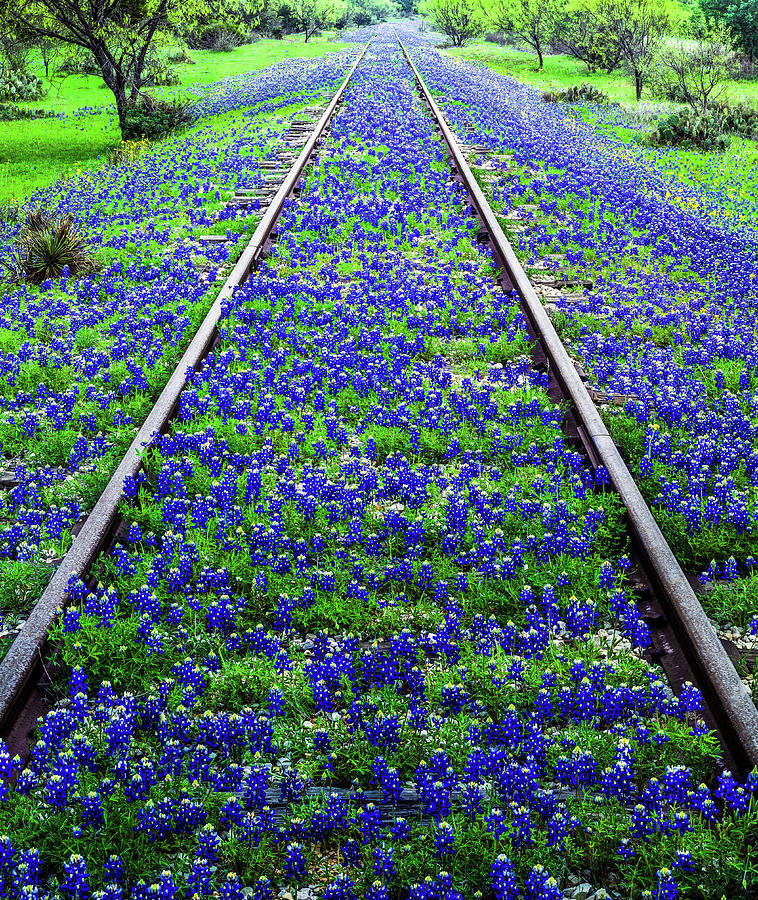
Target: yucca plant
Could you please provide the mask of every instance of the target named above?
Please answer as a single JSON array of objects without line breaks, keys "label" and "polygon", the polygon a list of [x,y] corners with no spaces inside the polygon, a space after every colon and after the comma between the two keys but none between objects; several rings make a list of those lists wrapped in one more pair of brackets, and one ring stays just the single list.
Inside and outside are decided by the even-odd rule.
[{"label": "yucca plant", "polygon": [[60,278],[65,269],[69,275],[79,275],[90,274],[97,270],[97,264],[84,237],[78,229],[72,217],[68,213],[43,221],[40,227],[30,228],[25,238],[26,252],[25,270],[27,280],[37,285],[46,280]]},{"label": "yucca plant", "polygon": [[98,265],[85,238],[69,214],[52,214],[40,208],[30,213],[25,225],[14,246],[2,262],[4,268],[10,273],[12,278],[38,284],[46,280],[60,278],[64,273],[75,276],[89,274],[97,271]]}]

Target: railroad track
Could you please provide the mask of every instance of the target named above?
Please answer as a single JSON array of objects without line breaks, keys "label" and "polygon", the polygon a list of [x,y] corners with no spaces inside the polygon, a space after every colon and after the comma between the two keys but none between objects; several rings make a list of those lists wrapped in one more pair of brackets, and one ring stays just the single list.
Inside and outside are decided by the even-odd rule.
[{"label": "railroad track", "polygon": [[[629,531],[636,554],[636,575],[639,613],[651,631],[654,657],[666,673],[675,691],[689,681],[700,689],[705,700],[705,721],[719,735],[726,764],[743,777],[758,764],[758,712],[685,574],[664,537],[606,427],[594,401],[558,335],[533,284],[529,280],[486,197],[473,174],[461,146],[404,44],[399,40],[405,58],[412,69],[417,85],[450,153],[451,166],[470,198],[473,211],[482,226],[477,240],[488,243],[500,268],[499,281],[504,291],[517,293],[533,341],[535,363],[549,374],[551,397],[567,405],[565,425],[592,467],[604,466],[626,510]],[[472,147],[474,153],[489,149]]]},{"label": "railroad track", "polygon": [[[263,190],[236,192],[231,202],[237,205],[257,204],[265,210],[253,234],[164,388],[59,565],[51,580],[0,664],[0,734],[14,753],[25,755],[30,735],[47,704],[39,686],[45,671],[45,651],[49,630],[64,602],[72,572],[84,578],[98,555],[112,547],[120,525],[118,510],[125,479],[136,476],[141,466],[141,454],[167,427],[177,409],[179,397],[186,383],[188,370],[198,370],[219,336],[217,328],[224,304],[239,286],[243,285],[269,248],[286,201],[297,193],[300,180],[343,97],[348,84],[371,42],[369,41],[360,51],[342,83],[326,107],[314,121],[298,116],[283,137],[285,146],[281,158],[284,163],[294,160],[288,171],[271,173]],[[225,236],[209,235],[208,241],[224,241]]]},{"label": "railroad track", "polygon": [[[569,436],[579,443],[589,466],[605,467],[626,509],[636,554],[635,578],[639,609],[653,636],[655,661],[661,665],[675,689],[690,680],[700,688],[706,701],[706,722],[720,736],[725,763],[742,777],[758,763],[758,713],[637,488],[604,425],[592,399],[554,329],[535,290],[525,274],[470,169],[464,153],[403,44],[399,44],[449,151],[455,175],[467,192],[481,228],[476,240],[489,243],[500,269],[500,287],[519,296],[534,348],[534,365],[549,375],[550,398],[567,406],[563,421]],[[341,86],[312,129],[307,122],[295,122],[288,135],[294,146],[302,145],[290,171],[282,178],[272,173],[271,189],[260,193],[240,192],[232,202],[246,203],[253,199],[269,204],[258,227],[171,378],[19,636],[0,665],[0,735],[9,742],[11,753],[25,751],[39,714],[47,708],[39,683],[45,669],[46,636],[65,599],[71,573],[86,577],[97,557],[115,547],[121,525],[118,509],[126,477],[134,477],[141,467],[140,453],[166,428],[176,412],[189,369],[197,370],[216,342],[224,302],[244,283],[268,247],[286,200],[295,194],[300,179],[369,44],[360,53]],[[379,792],[360,792],[361,798],[378,806],[386,825],[397,811],[416,817],[423,805],[415,793],[405,789],[393,805],[381,803]],[[271,789],[265,799],[280,819],[287,804]],[[341,796],[352,799],[355,792],[342,790]]]}]

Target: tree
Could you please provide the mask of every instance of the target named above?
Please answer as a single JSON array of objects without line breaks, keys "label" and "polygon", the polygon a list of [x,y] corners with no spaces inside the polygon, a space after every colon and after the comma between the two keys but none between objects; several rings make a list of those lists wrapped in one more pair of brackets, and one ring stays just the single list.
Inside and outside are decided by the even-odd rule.
[{"label": "tree", "polygon": [[357,26],[362,27],[385,21],[391,17],[399,15],[399,7],[391,0],[350,0],[347,10],[351,19]]},{"label": "tree", "polygon": [[399,5],[402,15],[409,17],[415,15],[418,9],[418,0],[399,0]]},{"label": "tree", "polygon": [[[81,50],[93,57],[105,84],[113,93],[122,134],[128,134],[127,111],[141,97],[149,54],[161,30],[176,26],[177,22],[190,22],[206,5],[204,0],[0,0],[0,30],[4,31],[13,25],[26,31],[36,40],[45,39]],[[249,2],[247,6],[255,8],[255,2]]]},{"label": "tree", "polygon": [[670,27],[670,17],[665,5],[658,0],[599,0],[596,15],[596,25],[610,35],[617,48],[620,55],[635,79],[636,100],[641,99],[645,75],[649,70],[657,53],[661,47]]},{"label": "tree", "polygon": [[0,20],[0,74],[7,75],[12,72],[26,72],[28,61],[33,45],[33,39],[25,28],[12,19]]},{"label": "tree", "polygon": [[731,46],[730,33],[724,24],[711,23],[703,38],[696,41],[682,42],[666,48],[659,56],[654,76],[657,93],[674,97],[689,104],[699,114],[705,114],[709,105],[723,98],[727,80],[735,74],[736,58]]},{"label": "tree", "polygon": [[565,0],[495,0],[495,4],[489,13],[489,19],[497,30],[512,33],[523,41],[534,50],[538,57],[538,70],[542,70],[544,49],[554,37],[565,11]]},{"label": "tree", "polygon": [[560,30],[556,35],[556,44],[559,50],[585,63],[592,74],[600,68],[611,74],[620,65],[622,57],[618,44],[609,33],[599,26],[596,4],[586,2],[572,8],[562,20]]},{"label": "tree", "polygon": [[169,5],[180,0],[25,0],[0,0],[0,22],[16,21],[37,39],[45,39],[89,51],[96,61],[105,84],[114,94],[119,121],[123,132],[128,103],[135,101],[143,84],[142,77],[150,48],[160,27],[167,25]]},{"label": "tree", "polygon": [[483,32],[484,14],[477,0],[427,0],[422,9],[422,13],[430,17],[436,26],[440,30],[450,39],[454,46],[460,47]]},{"label": "tree", "polygon": [[62,53],[63,47],[59,42],[53,39],[45,37],[41,37],[37,39],[37,47],[41,55],[47,81],[52,85],[53,79],[55,76],[55,69]]},{"label": "tree", "polygon": [[758,55],[758,2],[754,0],[699,0],[700,9],[707,19],[714,19],[729,28],[739,46],[748,56],[752,65]]},{"label": "tree", "polygon": [[317,32],[335,23],[341,12],[342,4],[335,0],[288,0],[280,9],[279,15],[285,20],[289,22],[293,30],[304,34],[305,43]]}]

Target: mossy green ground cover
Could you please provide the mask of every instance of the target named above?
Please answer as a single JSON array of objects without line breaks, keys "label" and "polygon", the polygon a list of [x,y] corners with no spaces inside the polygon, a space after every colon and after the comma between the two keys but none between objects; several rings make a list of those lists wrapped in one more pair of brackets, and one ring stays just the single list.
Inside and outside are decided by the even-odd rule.
[{"label": "mossy green ground cover", "polygon": [[[3,122],[0,131],[0,203],[21,199],[35,190],[85,167],[97,167],[108,150],[120,143],[120,134],[114,112],[112,95],[97,76],[70,75],[61,83],[56,81],[42,101],[23,105],[62,113],[66,118],[31,121]],[[167,96],[181,94],[194,85],[206,85],[225,78],[260,69],[289,58],[313,58],[345,48],[344,44],[334,43],[324,37],[311,39],[306,45],[301,39],[284,41],[264,40],[225,53],[191,51],[195,64],[181,64],[175,67],[181,79],[179,87],[158,88],[153,91]],[[77,111],[92,110],[91,114],[72,115]],[[42,77],[45,71],[38,64],[36,71]]]}]

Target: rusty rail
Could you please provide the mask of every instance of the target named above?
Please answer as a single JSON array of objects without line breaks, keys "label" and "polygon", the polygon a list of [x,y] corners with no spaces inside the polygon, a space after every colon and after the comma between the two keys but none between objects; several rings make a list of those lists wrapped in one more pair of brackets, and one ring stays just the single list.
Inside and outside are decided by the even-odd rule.
[{"label": "rusty rail", "polygon": [[33,728],[44,703],[32,697],[44,666],[43,652],[49,630],[63,603],[71,574],[85,575],[114,532],[125,478],[136,475],[141,465],[141,453],[166,426],[174,414],[189,370],[197,370],[210,350],[216,336],[223,304],[240,285],[244,284],[262,256],[288,198],[296,187],[315,149],[343,96],[348,84],[370,44],[371,39],[361,50],[345,78],[327,106],[264,213],[253,234],[161,393],[57,569],[22,629],[0,664],[0,737],[7,738],[11,732]]},{"label": "rusty rail", "polygon": [[505,271],[505,286],[515,291],[521,300],[522,309],[577,420],[579,436],[591,461],[604,466],[626,509],[630,531],[640,563],[669,626],[662,630],[658,653],[665,670],[667,653],[674,657],[681,653],[683,661],[672,660],[672,669],[691,673],[693,681],[703,694],[710,720],[721,740],[726,763],[743,777],[758,764],[758,711],[652,514],[543,306],[468,164],[449,125],[403,43],[397,39],[413,72],[420,90],[438,126],[475,211],[485,230],[497,261]]}]

